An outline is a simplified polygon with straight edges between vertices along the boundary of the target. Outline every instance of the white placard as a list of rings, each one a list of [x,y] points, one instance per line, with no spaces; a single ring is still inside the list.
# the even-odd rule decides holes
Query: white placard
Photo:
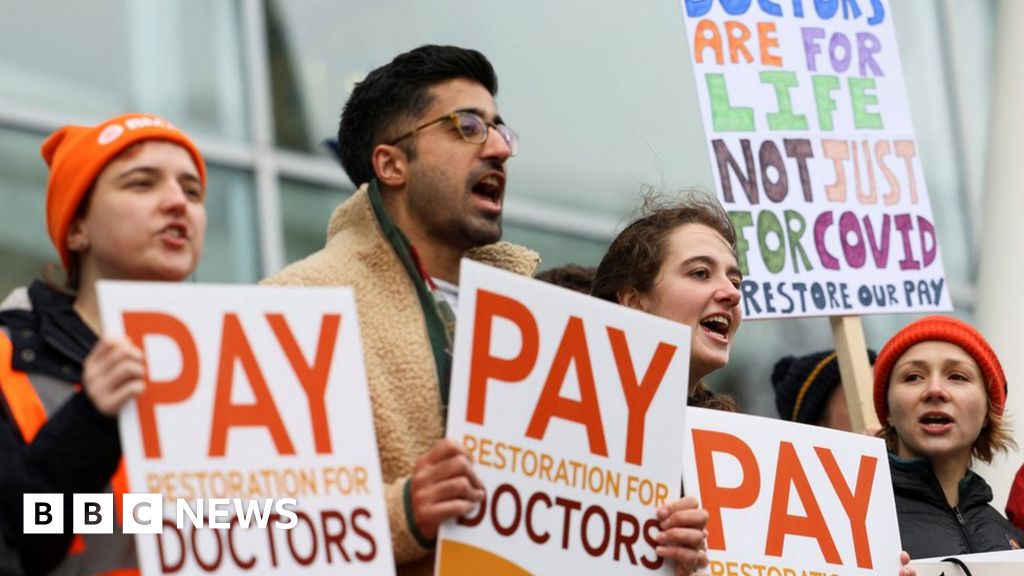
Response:
[[[688,407],[686,420],[687,430],[683,466],[685,491],[697,497],[709,514],[707,543],[711,574],[840,574],[848,576],[896,575],[899,569],[900,539],[886,449],[881,439],[819,427],[766,418]]]
[[[437,566],[438,574],[628,574],[671,573],[670,567],[655,555],[656,506],[679,497],[684,413],[688,377],[690,332],[687,326],[465,260],[461,267],[459,311],[446,435],[464,444],[474,459],[476,471],[486,486],[487,501],[468,517],[442,525]]]
[[[744,318],[764,318],[939,311],[952,309],[916,138],[913,130],[888,0],[789,2],[734,0],[680,0],[718,197],[736,225],[738,258],[745,277],[742,285]]]
[[[147,371],[146,391],[121,412],[121,438],[131,492],[164,494],[164,533],[136,535],[142,574],[208,575],[280,574],[394,574],[394,568],[382,484],[353,294],[346,288],[293,288],[113,282],[101,282],[98,289],[105,335],[126,336],[143,349]],[[282,498],[294,498],[292,523],[287,513],[269,519],[261,529],[253,516],[249,529],[240,528],[236,505],[281,513]],[[201,529],[185,516],[178,525],[178,500],[194,504],[199,497],[208,505]]]

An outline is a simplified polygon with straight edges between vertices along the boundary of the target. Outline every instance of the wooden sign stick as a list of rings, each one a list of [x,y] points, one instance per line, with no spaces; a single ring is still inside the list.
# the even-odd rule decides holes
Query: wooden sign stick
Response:
[[[880,426],[874,409],[873,394],[873,371],[869,362],[861,318],[857,316],[832,316],[830,320],[844,394],[846,399],[853,431],[861,433],[878,430]]]

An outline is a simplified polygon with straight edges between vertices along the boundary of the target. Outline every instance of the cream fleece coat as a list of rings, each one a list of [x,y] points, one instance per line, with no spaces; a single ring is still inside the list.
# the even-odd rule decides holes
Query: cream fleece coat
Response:
[[[351,198],[339,206],[332,215],[324,248],[265,280],[265,285],[350,286],[354,289],[378,445],[395,560],[400,575],[433,574],[434,550],[423,547],[412,534],[404,500],[404,490],[416,460],[444,435],[441,398],[436,367],[425,320],[414,282],[423,281],[409,276],[394,247],[389,242],[375,213],[367,185],[363,185]],[[466,255],[476,260],[524,275],[532,275],[540,261],[536,252],[507,243],[499,243],[472,250]]]

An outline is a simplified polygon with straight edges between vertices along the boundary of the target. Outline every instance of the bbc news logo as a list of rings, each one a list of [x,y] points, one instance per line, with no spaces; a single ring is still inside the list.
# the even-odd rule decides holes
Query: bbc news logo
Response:
[[[215,498],[190,500],[179,498],[174,503],[176,526],[180,531],[187,523],[196,528],[228,529],[234,524],[246,529],[252,525],[263,530],[273,521],[273,527],[287,530],[295,527],[299,519],[293,509],[297,501],[293,498],[265,499]],[[164,495],[157,493],[124,493],[122,497],[121,532],[128,534],[161,534],[164,526]],[[109,534],[114,532],[115,507],[113,493],[100,494],[74,494],[72,500],[72,531],[76,534]],[[57,493],[28,493],[23,495],[23,534],[63,534],[65,522],[64,495]]]

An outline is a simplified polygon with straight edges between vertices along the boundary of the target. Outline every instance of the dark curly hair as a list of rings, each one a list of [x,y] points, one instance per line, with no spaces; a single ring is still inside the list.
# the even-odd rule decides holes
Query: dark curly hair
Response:
[[[576,264],[568,264],[561,266],[549,269],[536,274],[535,279],[559,286],[585,294],[590,293],[596,271],[596,268],[591,266],[583,266]]]

